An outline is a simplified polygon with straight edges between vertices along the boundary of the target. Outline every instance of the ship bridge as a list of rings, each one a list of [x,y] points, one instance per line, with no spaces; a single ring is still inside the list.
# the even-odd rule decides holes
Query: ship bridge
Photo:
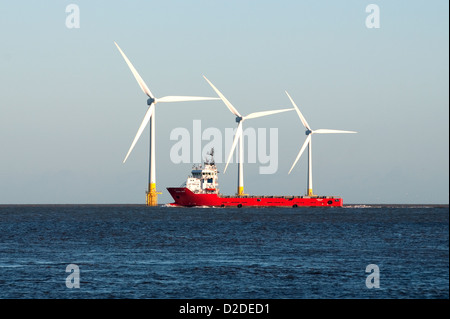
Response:
[[[210,159],[205,160],[204,165],[194,165],[190,175],[187,179],[185,187],[195,193],[218,193],[218,171],[213,157],[214,151],[213,149],[207,154],[210,155]]]

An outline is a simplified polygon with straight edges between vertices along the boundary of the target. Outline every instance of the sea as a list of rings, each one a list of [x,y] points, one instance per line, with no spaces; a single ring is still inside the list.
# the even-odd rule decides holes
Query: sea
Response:
[[[339,208],[181,208],[165,206],[149,207],[142,205],[0,205],[0,299],[150,299],[207,300],[346,299],[449,299],[449,205],[349,205]]]

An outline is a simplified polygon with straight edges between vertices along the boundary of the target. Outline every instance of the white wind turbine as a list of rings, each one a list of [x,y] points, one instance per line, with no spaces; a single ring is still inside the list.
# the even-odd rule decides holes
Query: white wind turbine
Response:
[[[149,185],[147,195],[147,206],[157,206],[156,176],[155,161],[155,105],[159,102],[163,103],[168,102],[198,101],[203,100],[217,100],[220,98],[182,96],[167,96],[160,98],[156,98],[151,92],[128,58],[126,56],[116,42],[114,42],[134,76],[142,90],[148,97],[147,103],[148,107],[143,120],[131,145],[123,161],[124,164],[131,152],[146,126],[150,122],[150,148],[149,171]]]
[[[312,146],[311,148],[312,140],[312,135],[315,134],[352,133],[358,133],[354,131],[332,130],[328,129],[324,129],[312,130],[304,117],[293,100],[290,96],[287,91],[285,91],[290,100],[294,107],[303,125],[306,129],[306,133],[307,137],[296,158],[289,172],[289,175],[300,158],[302,154],[308,145],[308,183],[307,185],[308,189],[307,196],[316,196],[313,194],[312,175]]]
[[[243,131],[242,127],[244,120],[251,119],[261,117],[274,114],[289,111],[294,109],[285,109],[269,111],[265,111],[252,113],[246,116],[242,116],[236,109],[212,83],[204,76],[203,76],[210,85],[222,100],[228,108],[236,117],[236,121],[238,125],[237,129],[230,152],[224,171],[225,173],[238,141],[239,141],[239,154],[238,177],[238,184],[237,195],[244,195],[243,166],[244,155],[243,150]]]

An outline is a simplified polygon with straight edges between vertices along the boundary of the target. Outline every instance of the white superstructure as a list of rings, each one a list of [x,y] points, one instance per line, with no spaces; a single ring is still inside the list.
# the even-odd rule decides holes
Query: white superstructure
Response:
[[[186,182],[183,186],[187,188],[194,193],[218,193],[218,171],[213,158],[214,150],[213,148],[209,154],[211,159],[205,161],[203,166],[201,165],[194,166],[191,172],[192,175],[188,177]]]

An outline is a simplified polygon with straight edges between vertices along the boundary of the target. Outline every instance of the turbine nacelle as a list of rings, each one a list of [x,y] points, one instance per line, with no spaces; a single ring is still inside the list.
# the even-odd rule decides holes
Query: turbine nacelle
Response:
[[[305,131],[305,135],[307,135],[307,136],[311,134],[312,132],[313,134],[312,130],[309,130],[309,129]]]
[[[149,105],[150,107],[151,104],[156,102],[157,101],[153,98],[148,98],[147,101],[147,105]]]
[[[236,121],[238,123],[240,123],[243,119],[244,118],[240,116],[236,116],[235,122]]]

